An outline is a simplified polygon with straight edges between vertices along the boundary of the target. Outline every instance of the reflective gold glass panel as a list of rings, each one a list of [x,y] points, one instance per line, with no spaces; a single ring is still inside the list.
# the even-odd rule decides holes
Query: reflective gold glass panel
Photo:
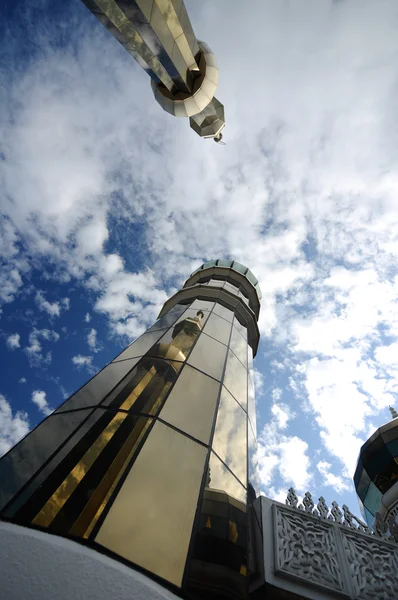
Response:
[[[111,363],[98,373],[86,384],[57,409],[55,413],[58,413],[90,406],[95,406],[101,404],[105,398],[108,400],[112,398],[125,383],[120,383],[136,365],[140,358],[135,358],[119,362]]]
[[[159,417],[192,436],[207,444],[208,444],[213,424],[215,409],[220,387],[219,383],[187,365],[185,365],[180,375],[159,415]]]
[[[224,366],[227,347],[219,342],[208,336],[204,333],[202,333],[189,358],[188,363],[207,374],[219,380],[221,379]]]
[[[247,368],[247,358],[248,352],[247,347],[247,343],[238,331],[235,326],[232,329],[230,344],[230,348],[243,365],[243,366]]]
[[[223,382],[225,386],[245,410],[247,407],[247,378],[248,376],[247,371],[233,353],[229,350],[227,360],[226,369]]]
[[[215,455],[211,453],[210,463],[200,513],[199,521],[195,535],[188,575],[188,590],[195,596],[206,598],[209,589],[222,590],[222,598],[243,599],[247,597],[247,515],[245,490]]]
[[[212,445],[213,449],[245,486],[247,477],[247,415],[236,401],[223,386],[222,389],[218,411],[215,431]]]
[[[231,322],[232,322],[234,316],[234,312],[217,303],[214,309],[214,313],[226,319]]]
[[[97,542],[128,560],[133,562],[180,587],[184,569],[206,456],[206,448],[173,430],[158,421],[154,426],[117,496],[96,537]]]
[[[116,362],[135,357],[139,357],[144,355],[154,344],[158,340],[159,340],[164,333],[167,329],[162,330],[149,331],[145,333],[126,348],[126,350],[116,357],[113,362]]]
[[[260,494],[260,483],[258,467],[257,442],[252,431],[251,426],[248,429],[248,495],[252,500]]]
[[[147,356],[161,357],[167,359],[185,362],[197,338],[201,332],[209,316],[208,312],[199,310],[188,309],[177,321],[175,325],[169,328],[159,341],[148,350]]]
[[[112,401],[105,400],[104,404],[113,409],[117,409],[150,415],[155,415],[160,409],[164,400],[177,378],[177,375],[182,366],[180,362],[158,359],[151,357],[143,357],[127,377],[123,388],[116,397],[112,397]]]
[[[128,462],[151,424],[151,419],[134,416],[128,413],[97,409],[95,413],[95,420],[80,439],[76,441],[67,454],[62,453],[63,458],[54,469],[50,471],[45,479],[15,516],[17,522],[32,523],[41,527],[47,527],[54,532],[82,537],[86,537],[98,518],[109,499],[110,494],[126,467]]]
[[[231,328],[231,323],[213,313],[210,316],[204,328],[204,332],[224,344],[228,344],[230,336]]]
[[[248,383],[248,413],[250,424],[252,428],[255,435],[257,434],[256,410],[255,396],[254,387],[252,383],[251,378],[249,378]]]
[[[242,325],[236,317],[236,315],[233,322],[234,326],[235,327],[244,339],[246,342],[247,340],[247,330],[246,326]]]

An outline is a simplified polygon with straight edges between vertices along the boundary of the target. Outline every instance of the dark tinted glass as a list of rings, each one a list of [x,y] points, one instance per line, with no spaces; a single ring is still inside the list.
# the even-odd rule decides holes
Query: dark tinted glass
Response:
[[[111,493],[151,423],[151,419],[144,418],[121,412],[97,409],[96,420],[79,440],[75,440],[75,444],[54,469],[50,471],[42,484],[36,489],[27,502],[15,515],[15,520],[23,524],[31,523],[43,527],[47,527],[50,531],[80,537],[86,537],[109,500]]]
[[[149,331],[153,331],[166,328],[174,324],[177,320],[187,308],[187,306],[180,305],[176,305],[174,308],[159,319],[147,330]]]
[[[366,509],[370,511],[374,515],[378,512],[381,502],[382,492],[370,481],[369,487],[364,500],[364,505]]]
[[[188,363],[207,374],[219,380],[221,379],[224,366],[227,347],[219,342],[208,336],[204,333],[202,333],[189,358]]]
[[[239,403],[240,403],[245,410],[247,407],[247,371],[233,353],[229,350],[225,373],[223,382],[225,386]]]
[[[370,479],[366,471],[362,468],[357,486],[356,485],[356,490],[358,495],[361,499],[363,501],[367,493],[370,482]]]
[[[392,423],[390,427],[382,432],[381,434],[384,441],[385,442],[390,442],[398,439],[398,420],[396,420],[396,421]]]
[[[115,398],[113,394],[104,401],[104,404],[115,410],[122,410],[151,415],[155,415],[159,411],[163,404],[164,400],[177,378],[177,374],[183,365],[179,362],[168,361],[149,357],[143,357],[125,379],[125,384]]]
[[[91,410],[84,410],[64,415],[53,414],[32,431],[3,457],[0,461],[0,509],[4,506],[44,464],[91,412]]]
[[[195,595],[206,597],[209,589],[223,590],[223,597],[240,598],[245,598],[247,590],[247,519],[245,490],[212,452],[200,513],[199,522],[194,537],[192,556],[189,566],[188,577],[188,588]]]
[[[206,455],[206,448],[157,421],[154,426],[119,492],[96,537],[96,541],[114,552],[178,586],[181,584],[203,472]]]
[[[113,362],[120,361],[127,359],[144,355],[163,334],[167,329],[163,330],[149,331],[145,333],[126,348],[126,350],[116,357]]]
[[[234,353],[237,358],[238,358],[245,368],[247,368],[247,360],[248,354],[247,343],[238,331],[235,326],[232,329],[230,344],[230,348]]]
[[[213,426],[215,409],[220,387],[220,383],[192,368],[188,365],[185,365],[165,404],[160,413],[159,417],[192,436],[207,444],[209,443],[210,434]]]
[[[210,316],[204,328],[204,332],[224,344],[228,344],[230,336],[231,328],[231,323],[213,313]]]
[[[134,359],[111,363],[96,375],[84,386],[63,404],[57,409],[56,413],[64,412],[75,409],[98,405],[103,401],[114,388],[116,393],[125,383],[120,383],[133,368],[140,359],[136,358]],[[108,396],[107,401],[111,400]]]
[[[247,416],[241,407],[223,386],[221,393],[216,425],[212,446],[214,451],[224,461],[239,480],[246,486],[247,472]]]

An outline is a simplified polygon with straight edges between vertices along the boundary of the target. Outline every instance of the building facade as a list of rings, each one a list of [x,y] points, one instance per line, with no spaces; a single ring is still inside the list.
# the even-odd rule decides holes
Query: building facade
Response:
[[[0,460],[0,518],[10,523],[71,539],[139,570],[186,597],[199,598],[246,598],[250,584],[261,571],[261,558],[253,551],[255,539],[260,539],[261,517],[252,509],[259,492],[255,460],[256,446],[256,417],[252,363],[259,341],[258,322],[261,294],[257,280],[247,268],[237,262],[218,260],[203,264],[176,294],[166,302],[157,322],[32,431]]]
[[[183,0],[83,0],[85,5],[135,59],[151,78],[151,85],[156,100],[165,111],[177,117],[190,117],[190,127],[202,137],[221,141],[223,129],[225,125],[224,106],[214,97],[218,84],[218,70],[215,56],[205,43],[197,40],[185,7]]]

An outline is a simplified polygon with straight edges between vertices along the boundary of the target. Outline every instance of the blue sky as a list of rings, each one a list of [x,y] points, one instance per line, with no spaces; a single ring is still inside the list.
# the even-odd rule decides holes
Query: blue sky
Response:
[[[164,301],[203,260],[231,257],[249,266],[259,279],[264,296],[259,326],[262,337],[256,361],[260,474],[264,493],[281,500],[292,484],[301,495],[305,491],[358,508],[351,480],[359,447],[369,434],[389,418],[388,405],[396,403],[398,334],[397,273],[398,244],[397,173],[398,6],[395,1],[319,0],[252,3],[251,11],[239,0],[186,2],[196,34],[213,48],[219,61],[220,83],[217,96],[226,107],[225,147],[198,139],[186,121],[164,114],[152,97],[149,79],[79,1],[20,0],[2,3],[0,75],[0,350],[0,451],[4,451],[153,321]]]

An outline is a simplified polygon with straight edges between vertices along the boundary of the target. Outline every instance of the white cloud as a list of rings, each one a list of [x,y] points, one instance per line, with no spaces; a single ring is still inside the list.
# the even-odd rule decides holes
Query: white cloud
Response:
[[[79,370],[83,368],[86,368],[88,372],[92,375],[96,373],[97,369],[93,366],[92,362],[93,358],[92,356],[77,355],[72,357],[72,362]]]
[[[41,412],[46,416],[47,416],[52,413],[54,409],[49,406],[46,397],[46,393],[40,390],[36,390],[32,392],[32,402],[36,405],[40,412]]]
[[[302,439],[295,435],[290,436],[280,432],[286,428],[288,421],[291,417],[287,406],[274,403],[271,408],[272,419],[264,427],[258,438],[258,462],[261,485],[265,493],[271,495],[275,490],[275,479],[279,476],[288,489],[291,485],[299,492],[307,491],[312,479],[312,475],[310,471],[310,461],[308,455],[308,444]]]
[[[30,427],[28,414],[23,411],[17,411],[14,415],[10,404],[2,394],[0,394],[0,455],[4,454],[7,450],[28,433]]]
[[[40,340],[44,340],[48,342],[55,342],[59,340],[59,334],[53,330],[45,329],[41,329],[41,330],[34,328],[29,337],[29,346],[25,347],[24,351],[27,355],[31,366],[44,366],[50,364],[52,359],[52,354],[50,350],[45,354],[42,353],[43,348]]]
[[[20,347],[20,335],[17,333],[16,333],[9,335],[6,341],[7,345],[10,349],[15,349]]]
[[[85,318],[85,320],[84,318],[85,322],[89,322],[91,321],[91,317],[89,313],[86,313]]]
[[[327,485],[333,488],[337,493],[341,493],[345,491],[350,490],[352,483],[351,479],[346,476],[342,476],[336,475],[331,472],[332,465],[326,461],[321,461],[317,464],[317,468],[323,477],[323,485]]]
[[[98,345],[97,336],[97,332],[93,327],[88,334],[87,337],[87,342],[90,348],[93,352],[97,352],[102,348]]]
[[[61,303],[64,310],[69,310],[70,308],[70,299],[67,297],[65,297],[61,299]]]
[[[275,402],[279,401],[281,398],[283,394],[283,390],[280,388],[274,388],[271,393],[272,400]]]
[[[27,382],[25,381],[27,381],[25,377],[23,377],[19,379],[19,383],[23,384]]]
[[[38,291],[35,298],[39,310],[46,312],[53,317],[59,317],[61,312],[61,306],[59,302],[55,302],[51,303],[46,300],[42,292]]]

